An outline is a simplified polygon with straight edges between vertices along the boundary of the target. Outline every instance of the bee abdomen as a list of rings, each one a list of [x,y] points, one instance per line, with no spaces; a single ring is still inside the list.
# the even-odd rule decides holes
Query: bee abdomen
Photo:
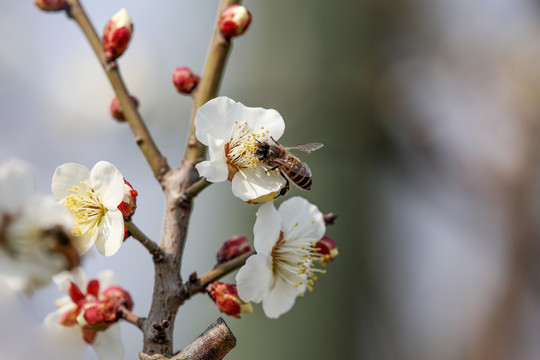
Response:
[[[286,173],[290,179],[292,181],[298,186],[303,189],[306,190],[310,190],[310,189],[312,185],[312,181],[310,176],[304,176],[300,175],[297,171],[296,173],[293,168],[289,168],[289,169],[285,168],[287,169],[283,169]]]

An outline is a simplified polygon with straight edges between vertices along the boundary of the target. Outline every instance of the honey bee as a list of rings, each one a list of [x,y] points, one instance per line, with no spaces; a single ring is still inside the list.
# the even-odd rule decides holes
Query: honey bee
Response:
[[[266,142],[259,142],[259,146],[255,153],[259,161],[271,167],[268,171],[278,169],[281,175],[286,181],[285,187],[281,190],[280,195],[285,195],[290,188],[289,179],[299,187],[305,190],[310,190],[312,185],[311,172],[308,166],[297,158],[289,153],[290,150],[297,150],[305,153],[309,153],[322,147],[324,144],[314,142],[287,147],[281,145],[271,137],[274,144]]]

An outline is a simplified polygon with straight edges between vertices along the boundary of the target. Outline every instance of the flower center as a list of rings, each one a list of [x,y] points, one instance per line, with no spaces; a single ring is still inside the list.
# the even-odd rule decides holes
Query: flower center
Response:
[[[78,236],[85,234],[91,234],[96,227],[100,225],[102,219],[108,211],[99,200],[94,190],[84,183],[81,182],[85,189],[78,186],[74,186],[68,190],[71,194],[65,198],[65,205],[67,209],[71,211],[74,216],[74,228],[73,233]]]
[[[239,125],[236,120],[229,136],[229,141],[225,145],[225,151],[228,163],[239,170],[250,167],[255,168],[259,162],[259,158],[255,155],[261,143],[269,140],[267,137],[269,130],[265,130],[262,125],[259,133],[247,128],[247,121]]]
[[[295,287],[301,289],[300,295],[304,295],[303,288],[306,287],[310,293],[313,289],[314,281],[318,279],[316,273],[325,273],[326,271],[315,267],[315,261],[321,259],[315,246],[316,242],[320,239],[315,240],[307,235],[314,230],[310,229],[309,231],[293,239],[288,239],[286,234],[281,232],[278,240],[274,246],[271,253],[273,261],[273,273]],[[298,226],[297,222],[288,233],[289,233]]]

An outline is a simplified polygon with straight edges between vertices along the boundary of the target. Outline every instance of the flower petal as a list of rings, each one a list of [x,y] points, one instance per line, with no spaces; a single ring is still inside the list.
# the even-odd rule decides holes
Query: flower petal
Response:
[[[284,201],[280,206],[278,210],[280,217],[282,220],[282,230],[288,239],[307,238],[312,238],[316,240],[323,237],[325,232],[325,224],[323,215],[316,206],[310,203],[304,198],[296,196]]]
[[[286,181],[281,175],[270,172],[270,177],[268,175],[263,167],[258,166],[255,168],[251,168],[243,169],[242,171],[235,174],[232,181],[232,191],[234,195],[244,201],[252,200],[271,193],[278,193],[285,185]]]
[[[30,165],[20,160],[13,159],[3,163],[0,167],[0,212],[15,213],[27,202],[31,199],[34,194],[34,175],[30,166]]]
[[[104,331],[98,333],[96,339],[92,345],[100,360],[116,360],[124,358],[124,347],[122,342],[120,328],[120,324],[116,324],[112,325]]]
[[[74,283],[80,288],[86,288],[87,282],[86,274],[81,267],[77,267],[70,271],[64,271],[57,274],[52,278],[53,282],[57,284],[59,290],[62,291],[67,292],[69,287],[70,282]]]
[[[79,186],[80,182],[84,182],[88,180],[90,175],[90,171],[84,166],[79,164],[73,163],[66,163],[56,168],[55,172],[52,179],[51,189],[55,197],[60,200],[71,194],[67,191],[74,186]]]
[[[236,281],[238,293],[241,299],[246,302],[250,301],[259,302],[267,295],[274,280],[272,272],[272,264],[270,255],[256,254],[248,258],[245,265],[239,270],[236,276]]]
[[[108,210],[116,209],[121,202],[124,196],[124,190],[125,188],[123,176],[113,164],[105,161],[99,161],[93,168],[90,173],[90,185],[96,192],[99,199]]]
[[[98,281],[99,279],[100,288],[100,292],[102,292],[108,288],[112,286],[114,286],[118,285],[118,282],[112,270],[102,270],[97,276]]]
[[[81,255],[85,254],[92,246],[96,241],[99,235],[98,231],[95,231],[91,233],[86,233],[82,235],[74,237],[73,242],[74,245],[77,250],[77,252]]]
[[[277,211],[274,206],[273,202],[269,202],[260,206],[256,214],[257,218],[254,227],[254,247],[258,254],[270,254],[280,235],[281,229],[281,220]]]
[[[267,109],[260,107],[248,107],[238,102],[231,106],[229,112],[226,116],[229,124],[232,127],[235,121],[247,123],[246,128],[257,133],[262,130],[267,131],[267,136],[272,137],[277,140],[282,136],[285,128],[285,124],[283,119],[279,112],[273,109]]]
[[[224,140],[216,138],[213,134],[209,133],[207,136],[207,142],[209,147],[208,151],[210,160],[201,162],[195,166],[200,176],[204,176],[208,181],[213,183],[225,181],[227,179],[228,173],[227,161],[224,148]]]
[[[195,117],[194,122],[196,130],[196,136],[199,141],[205,145],[209,145],[207,136],[211,133],[216,137],[222,139],[228,139],[234,120],[228,114],[237,103],[228,97],[222,96],[211,100],[206,103],[199,108]]]
[[[295,287],[286,282],[282,279],[278,278],[273,288],[268,295],[264,298],[263,303],[263,310],[268,318],[277,318],[283,314],[291,309],[295,302],[298,292]]]
[[[124,222],[122,214],[119,210],[109,210],[102,220],[102,227],[100,230],[100,234],[96,240],[96,249],[102,254],[106,256],[110,256],[115,254],[121,246],[123,242],[124,232]]]

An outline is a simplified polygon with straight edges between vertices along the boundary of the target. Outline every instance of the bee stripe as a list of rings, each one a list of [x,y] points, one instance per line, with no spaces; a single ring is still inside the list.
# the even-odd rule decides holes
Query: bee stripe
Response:
[[[307,177],[303,177],[301,180],[300,178],[298,182],[296,182],[297,185],[303,188],[311,184],[311,178]]]

